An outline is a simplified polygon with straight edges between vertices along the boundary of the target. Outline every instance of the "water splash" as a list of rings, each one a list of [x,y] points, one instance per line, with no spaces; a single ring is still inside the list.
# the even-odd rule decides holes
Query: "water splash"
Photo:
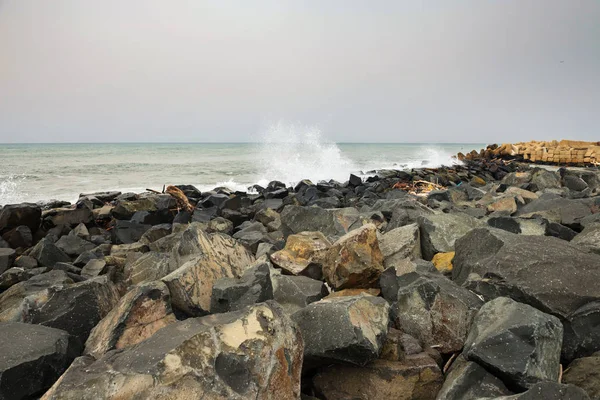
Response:
[[[26,175],[14,175],[0,175],[0,205],[8,204],[19,203],[26,200],[30,198],[29,193],[23,191],[22,188],[24,185],[26,179]]]

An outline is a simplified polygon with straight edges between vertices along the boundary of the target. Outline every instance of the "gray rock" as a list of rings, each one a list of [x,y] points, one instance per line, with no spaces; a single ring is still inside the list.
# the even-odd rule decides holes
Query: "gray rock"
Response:
[[[568,362],[574,359],[591,355],[592,353],[600,351],[600,301],[593,301],[584,305],[567,316],[563,321],[564,331],[562,355],[563,359]]]
[[[542,196],[539,198],[524,206],[517,211],[516,215],[526,218],[537,216],[542,217],[552,222],[556,222],[569,227],[578,227],[582,219],[591,215],[591,209],[584,201],[568,199],[560,197],[556,198],[546,198]]]
[[[152,226],[132,221],[120,220],[116,220],[115,224],[112,230],[112,239],[113,243],[118,244],[128,244],[136,242],[140,240],[144,233],[148,231]]]
[[[5,322],[0,325],[0,335],[3,339],[0,346],[0,395],[1,399],[22,399],[37,398],[56,381],[67,368],[74,358],[80,354],[81,346],[67,332],[43,326],[13,322]]]
[[[86,207],[81,208],[59,208],[43,212],[43,226],[52,226],[56,227],[61,226],[66,226],[70,227],[79,225],[81,223],[86,224],[92,222],[94,218],[92,211]]]
[[[90,240],[90,234],[85,224],[81,223],[75,227],[69,234],[69,235],[73,235],[85,240]]]
[[[0,233],[4,233],[13,228],[23,225],[27,226],[33,232],[37,231],[38,227],[40,226],[41,208],[35,204],[29,203],[6,205],[0,209]]]
[[[33,269],[38,267],[38,264],[36,259],[30,256],[24,255],[22,255],[15,260],[14,265],[16,267],[28,270],[29,269]]]
[[[140,243],[148,244],[152,243],[172,233],[172,224],[159,224],[152,227],[144,233],[140,239]]]
[[[568,174],[563,177],[563,185],[571,190],[575,191],[579,191],[579,192],[584,190],[589,187],[588,186],[586,182],[584,180],[577,176],[569,174]]]
[[[596,223],[588,226],[580,233],[573,238],[572,243],[588,250],[597,254],[600,254],[600,223]]]
[[[421,258],[421,246],[419,228],[417,224],[411,224],[405,226],[389,230],[384,234],[379,235],[379,246],[384,258],[383,264],[385,269],[395,265],[401,260],[406,258],[415,259]]]
[[[339,237],[347,233],[349,229],[359,218],[359,212],[354,208],[330,209],[325,209],[318,207],[306,207],[289,205],[284,208],[280,215],[281,221],[281,229],[285,237],[291,234],[307,231],[319,231],[328,237]]]
[[[250,223],[245,227],[239,231],[232,236],[248,247],[249,250],[254,254],[256,253],[258,246],[261,242],[268,242],[269,240],[267,229],[259,222],[253,222],[255,223]]]
[[[421,274],[414,272],[397,277],[398,290],[396,299],[392,306],[392,313],[397,328],[413,336],[426,346],[435,346],[443,354],[453,353],[461,350],[468,334],[474,317],[483,303],[481,299],[468,290],[457,285],[443,276],[435,274]]]
[[[144,282],[158,280],[166,276],[175,270],[177,268],[170,261],[171,258],[169,254],[153,252],[149,252],[144,254],[134,261],[125,265],[124,274],[127,281],[134,285]]]
[[[474,229],[483,226],[483,222],[465,214],[458,213],[454,214],[439,214],[423,216],[418,218],[421,236],[421,246],[424,260],[431,260],[436,253],[454,251],[455,241]]]
[[[81,270],[81,276],[85,278],[90,279],[100,275],[106,266],[106,262],[102,260],[94,259],[96,260],[90,260]]]
[[[300,377],[302,366],[303,340],[297,328],[274,302],[266,302],[235,312],[190,319],[172,324],[158,331],[148,339],[123,350],[110,352],[96,361],[91,357],[80,358],[46,394],[44,399],[113,399],[117,395],[127,398],[152,399],[193,399],[197,398],[214,399],[300,399]]]
[[[76,257],[85,252],[94,249],[96,246],[92,243],[79,237],[79,236],[69,234],[60,238],[55,244],[58,248],[68,255],[72,257]]]
[[[395,200],[395,202],[391,217],[386,229],[390,230],[407,225],[418,222],[419,217],[429,216],[434,214],[434,211],[424,205],[413,199],[404,199],[400,200]]]
[[[452,278],[459,284],[465,283],[470,273],[475,273],[485,279],[485,284],[495,290],[498,296],[506,296],[518,301],[529,304],[545,312],[564,318],[588,302],[600,299],[600,291],[595,283],[600,277],[600,256],[583,252],[580,248],[565,241],[553,237],[516,235],[504,231],[491,229],[476,229],[457,241]]]
[[[563,328],[559,319],[525,304],[518,303],[508,298],[501,297],[493,300],[483,305],[476,316],[464,347],[463,353],[467,360],[474,361],[499,377],[510,387],[521,389],[531,388],[536,383],[546,381],[557,381],[559,374]]]
[[[96,247],[92,250],[86,251],[77,257],[74,262],[74,265],[82,267],[88,262],[93,259],[104,259],[104,257],[110,255],[112,247],[112,244],[101,244]]]
[[[532,177],[531,182],[537,190],[542,191],[547,189],[560,188],[560,180],[559,175],[553,172],[542,169],[534,172]]]
[[[271,280],[273,288],[273,299],[279,303],[283,308],[290,315],[312,303],[320,300],[329,293],[324,282],[303,276],[297,276],[283,275],[278,271],[271,270]]]
[[[70,262],[71,258],[47,238],[44,238],[34,246],[29,255],[33,257],[38,261],[38,265],[50,268],[57,262]]]
[[[590,357],[579,358],[570,363],[568,367],[564,372],[562,381],[566,384],[574,385],[584,390],[588,394],[591,399],[600,399],[600,353],[597,353]]]
[[[460,355],[454,362],[446,375],[444,383],[440,391],[437,395],[436,400],[475,400],[479,399],[503,396],[512,394],[500,379],[496,377],[474,362],[467,361]]]
[[[27,270],[20,268],[12,267],[5,271],[0,275],[0,289],[5,290],[17,283],[25,281],[34,275],[31,270]]]
[[[584,390],[573,385],[565,385],[554,382],[542,382],[534,385],[524,393],[513,395],[514,396],[499,397],[492,399],[486,399],[489,400],[567,400],[590,400],[590,397],[586,394]]]
[[[12,267],[13,264],[16,256],[16,251],[10,248],[0,248],[0,274]]]
[[[379,356],[387,331],[389,319],[389,306],[384,299],[368,295],[353,296],[324,299],[313,303],[293,314],[292,318],[299,326],[305,345],[304,354],[307,365],[327,363],[334,361],[341,361],[363,366]]]
[[[214,284],[212,290],[211,305],[210,309],[212,313],[220,313],[238,310],[246,306],[273,299],[273,289],[270,274],[270,267],[268,263],[261,263],[245,270],[241,278],[220,278]]]

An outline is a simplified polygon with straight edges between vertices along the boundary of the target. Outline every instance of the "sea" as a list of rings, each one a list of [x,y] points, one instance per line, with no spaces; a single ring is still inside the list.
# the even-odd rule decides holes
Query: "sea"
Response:
[[[351,173],[366,177],[381,169],[404,169],[450,165],[459,162],[452,156],[483,148],[484,144],[356,143],[333,143],[313,134],[281,140],[267,140],[255,143],[108,143],[38,144],[0,144],[0,205],[24,202],[36,202],[54,199],[75,202],[81,194],[101,191],[142,192],[148,189],[161,191],[164,185],[191,184],[204,191],[223,186],[233,190],[247,191],[254,184],[265,186],[269,181],[278,180],[292,186],[304,178],[315,182],[332,179],[342,182],[346,181]]]

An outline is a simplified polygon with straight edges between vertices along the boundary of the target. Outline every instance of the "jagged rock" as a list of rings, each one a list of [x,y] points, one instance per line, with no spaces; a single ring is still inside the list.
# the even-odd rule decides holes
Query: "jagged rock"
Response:
[[[56,384],[44,396],[44,400],[64,398],[75,399],[85,398],[102,399],[126,398],[181,399],[203,398],[208,399],[272,399],[291,400],[300,398],[300,379],[303,349],[302,338],[297,328],[275,303],[267,302],[235,312],[190,319],[172,324],[158,331],[150,338],[126,349],[110,352],[95,362],[91,357],[78,359]]]
[[[433,359],[424,354],[408,356],[403,362],[397,362],[386,360],[376,360],[362,367],[350,365],[334,365],[321,368],[313,378],[313,384],[316,392],[324,399],[361,399],[384,400],[395,399],[434,400],[443,382],[443,377],[439,368]]]
[[[292,314],[300,309],[305,307],[310,304],[320,300],[329,293],[324,282],[303,276],[295,276],[283,275],[277,271],[271,270],[271,280],[273,288],[273,299],[279,303],[288,314]]]
[[[323,234],[319,232],[301,232],[301,233],[289,235],[286,242],[285,248],[272,254],[270,258],[273,263],[287,272],[296,275],[305,275],[317,279],[321,279],[323,274],[322,269],[326,254],[331,244]]]
[[[386,229],[390,230],[418,222],[419,217],[433,215],[434,211],[415,200],[411,199],[402,199],[400,200],[395,200],[391,203],[393,206],[390,219]],[[381,211],[385,214],[385,211]]]
[[[164,253],[171,252],[174,248],[178,246],[181,240],[184,231],[178,231],[172,233],[149,244],[149,248],[151,251]]]
[[[23,225],[28,226],[31,232],[35,232],[40,225],[40,220],[42,211],[40,207],[35,204],[29,203],[18,204],[6,205],[0,209],[0,233],[4,233],[13,228]]]
[[[32,246],[33,240],[31,229],[27,226],[21,225],[5,233],[2,237],[13,249],[22,248],[27,248]]]
[[[280,214],[281,222],[281,229],[285,237],[291,234],[309,231],[318,231],[329,237],[338,237],[347,233],[352,225],[359,219],[359,212],[354,208],[330,209],[325,209],[318,207],[306,207],[287,205]]]
[[[582,219],[591,215],[591,211],[590,207],[580,200],[573,200],[560,197],[556,198],[548,198],[541,196],[540,198],[526,205],[519,209],[516,215],[526,218],[537,216],[543,217],[549,221],[559,223],[566,226],[575,228],[579,227]]]
[[[12,267],[3,272],[0,276],[0,289],[5,290],[17,283],[25,281],[34,275],[31,270],[27,270],[20,268]]]
[[[110,255],[113,245],[109,244],[101,244],[91,250],[85,252],[79,255],[75,260],[73,264],[77,266],[82,267],[88,262],[93,259],[104,259],[104,257]]]
[[[116,220],[115,224],[112,230],[112,239],[113,243],[118,244],[129,244],[134,243],[140,240],[144,233],[146,233],[151,227],[151,225],[141,224],[137,222],[133,221],[120,220]]]
[[[94,259],[96,260],[90,260],[81,270],[81,276],[85,278],[90,279],[100,275],[105,268],[106,262],[102,260]]]
[[[565,385],[554,382],[542,382],[534,385],[528,390],[523,393],[511,396],[492,399],[487,400],[539,400],[543,399],[554,400],[590,400],[590,397],[586,394],[584,390],[573,385]]]
[[[0,349],[0,398],[5,399],[22,399],[37,398],[56,381],[67,368],[74,358],[81,353],[81,345],[64,331],[43,326],[13,322],[2,322],[0,326],[0,336],[3,340]]]
[[[55,270],[59,270],[74,274],[81,274],[81,268],[79,268],[70,263],[58,262],[60,263],[55,263],[53,267],[50,269]]]
[[[13,264],[14,267],[21,268],[27,270],[33,269],[38,267],[38,264],[36,259],[30,256],[24,255],[17,257]]]
[[[600,301],[591,301],[568,315],[563,321],[564,330],[562,356],[563,360],[568,362],[576,358],[588,356],[595,352],[600,351]]]
[[[417,224],[411,224],[390,230],[389,229],[386,233],[379,235],[379,246],[384,258],[383,265],[385,269],[395,265],[401,260],[406,258],[415,259],[421,258],[421,246],[419,228]]]
[[[552,237],[516,235],[504,231],[491,229],[475,229],[457,241],[452,277],[459,284],[465,283],[470,273],[475,273],[485,279],[485,285],[490,289],[491,297],[506,296],[518,301],[529,304],[545,312],[564,318],[585,304],[594,300],[600,300],[600,291],[594,282],[600,278],[600,256],[583,252],[580,248],[565,241]]]
[[[86,207],[81,208],[59,208],[43,212],[43,225],[46,226],[46,225],[55,227],[64,226],[75,226],[81,223],[87,224],[94,220],[94,216],[91,210]]]
[[[597,353],[590,357],[579,358],[573,361],[564,372],[562,381],[566,384],[574,385],[584,390],[588,394],[591,399],[600,399],[600,353]]]
[[[77,236],[73,235],[64,235],[54,244],[66,254],[72,257],[76,257],[85,252],[94,249],[96,246],[92,243]]]
[[[588,226],[580,233],[575,236],[571,242],[579,246],[597,254],[600,254],[600,223],[596,223]]]
[[[248,247],[248,248],[253,254],[256,253],[258,246],[261,242],[265,242],[269,241],[268,233],[265,227],[259,222],[253,222],[255,223],[250,223],[245,227],[239,231],[234,234],[233,237]]]
[[[148,245],[172,233],[172,224],[159,224],[152,227],[145,232],[141,237],[139,241],[144,244]]]
[[[487,206],[488,212],[494,212],[503,214],[510,215],[514,214],[517,210],[517,205],[514,196],[505,196],[495,201],[491,204]]]
[[[0,248],[0,274],[7,270],[11,268],[13,264],[16,257],[16,251],[10,248]]]
[[[389,328],[389,329],[383,344],[381,353],[379,358],[384,360],[395,361],[403,361],[408,356],[421,353],[423,350],[418,340],[411,336],[393,328]]]
[[[394,267],[387,268],[380,276],[379,285],[383,297],[391,303],[397,301],[398,295],[399,284],[404,284],[405,280],[404,278],[400,279],[400,277],[406,274],[417,272],[421,274],[424,273],[431,273],[436,274],[438,272],[434,265],[430,262],[422,260],[408,260],[408,259]]]
[[[97,359],[110,350],[123,348],[134,345],[149,338],[160,329],[177,321],[171,309],[169,290],[163,282],[155,281],[134,286],[126,295],[122,297],[114,308],[99,322],[91,332],[85,346],[85,353]]]
[[[477,227],[483,226],[483,222],[476,219],[465,214],[458,213],[454,214],[439,214],[423,216],[418,218],[421,236],[421,247],[424,260],[431,260],[436,253],[454,251],[455,241]]]
[[[323,266],[323,274],[329,284],[335,289],[371,287],[377,284],[380,275],[383,270],[383,256],[379,247],[377,236],[377,230],[374,224],[367,224],[343,236],[328,249]]]
[[[354,296],[362,294],[377,296],[381,293],[380,289],[374,288],[358,288],[354,289],[345,289],[329,293],[328,295],[324,297],[325,299],[329,298],[342,297]]]
[[[70,262],[71,258],[47,238],[43,238],[31,251],[29,255],[35,258],[40,266],[47,267],[51,268],[55,263],[60,262]]]
[[[559,374],[563,328],[559,318],[544,313],[528,305],[516,302],[508,298],[501,297],[484,304],[476,316],[464,347],[463,353],[468,360],[476,362],[499,377],[510,387],[521,389],[531,388],[535,383],[546,381],[557,381]]]
[[[580,192],[584,190],[589,187],[588,186],[587,184],[584,180],[577,176],[569,174],[568,174],[563,177],[563,185],[571,190]]]
[[[281,227],[281,218],[279,213],[270,208],[265,208],[258,211],[255,215],[255,220],[260,222],[266,227],[269,232],[278,231]]]
[[[437,396],[436,400],[473,400],[511,395],[513,393],[508,390],[502,381],[474,362],[467,361],[461,356],[459,356],[448,371],[443,385]]]
[[[392,305],[392,310],[396,327],[418,339],[426,346],[436,346],[439,351],[444,354],[460,351],[466,339],[474,317],[483,303],[476,295],[440,275],[432,274],[421,274],[414,272],[397,277],[398,292],[395,300]]]
[[[273,299],[273,289],[270,274],[270,266],[266,263],[261,263],[247,269],[240,279],[232,278],[219,278],[213,285],[210,309],[212,313],[220,313],[238,310],[246,306],[272,299]]]
[[[384,299],[368,295],[360,295],[351,297],[341,297],[321,300],[311,304],[293,314],[292,318],[298,325],[302,333],[305,347],[304,351],[305,361],[308,365],[340,361],[352,363],[358,365],[364,365],[377,358],[381,350],[387,331],[389,319],[389,306]]]
[[[130,220],[136,212],[145,211],[149,212],[166,211],[177,206],[174,198],[167,194],[153,194],[134,200],[118,200],[115,207],[112,211],[114,218],[122,220]]]

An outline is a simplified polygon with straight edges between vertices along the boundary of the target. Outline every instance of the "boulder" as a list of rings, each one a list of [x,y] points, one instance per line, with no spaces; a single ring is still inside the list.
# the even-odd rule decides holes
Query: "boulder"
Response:
[[[589,302],[595,300],[600,300],[600,290],[595,283],[600,277],[600,256],[583,252],[580,248],[565,241],[551,237],[518,235],[496,229],[475,229],[456,242],[456,254],[454,258],[452,276],[459,285],[466,282],[469,274],[475,273],[484,279],[484,284],[489,289],[488,293],[482,293],[487,299],[499,296],[506,296],[518,301],[529,304],[543,311],[563,318]]]
[[[474,229],[483,226],[483,222],[462,213],[456,213],[452,214],[437,214],[418,217],[421,236],[421,246],[424,260],[431,260],[436,253],[454,251],[455,241]]]
[[[446,374],[444,383],[435,400],[473,400],[486,398],[494,398],[513,394],[506,387],[502,381],[475,362],[467,361],[460,355],[454,362]]]
[[[387,231],[418,222],[419,218],[424,216],[433,215],[434,211],[424,205],[413,199],[392,200],[388,206],[391,206],[391,214],[389,222],[387,226]],[[381,211],[386,215],[385,209]],[[378,206],[376,202],[374,206]]]
[[[340,361],[360,365],[364,365],[376,359],[381,351],[384,339],[387,333],[389,318],[389,306],[384,299],[368,295],[332,298],[312,303],[292,315],[292,319],[297,323],[304,339],[304,356],[308,367],[318,364]]]
[[[438,366],[432,358],[423,353],[416,355],[408,356],[404,361],[400,362],[385,360],[376,360],[364,366],[344,365],[334,365],[320,368],[312,380],[314,389],[322,399],[358,399],[387,400],[391,399],[406,400],[434,400],[443,382],[443,376]]]
[[[563,321],[564,331],[562,357],[564,361],[569,362],[576,358],[588,356],[595,352],[600,351],[600,301],[593,301],[584,305],[568,315]]]
[[[541,382],[532,386],[530,389],[523,393],[511,396],[501,397],[493,399],[487,399],[490,400],[552,400],[590,400],[590,397],[586,394],[584,390],[573,385],[566,385],[554,382]]]
[[[510,215],[514,214],[517,210],[517,205],[514,196],[506,196],[500,198],[496,200],[491,204],[487,206],[488,212],[494,212],[506,215]]]
[[[47,267],[51,268],[55,263],[60,262],[70,262],[71,258],[59,248],[48,238],[44,238],[34,246],[30,253],[30,256],[34,257],[37,261],[40,266]]]
[[[39,325],[35,325],[15,322],[2,322],[0,326],[0,335],[3,339],[0,345],[0,394],[1,399],[24,399],[37,398],[56,381],[67,368],[74,358],[80,354],[82,346],[65,331]]]
[[[404,361],[408,356],[416,354],[422,353],[423,349],[418,340],[411,336],[393,328],[389,328],[389,329],[383,344],[381,353],[379,358],[384,360],[397,361]]]
[[[584,201],[568,199],[560,197],[554,198],[541,196],[539,199],[535,200],[519,209],[516,215],[526,218],[537,216],[545,218],[549,221],[558,223],[573,228],[578,228],[580,231],[581,220],[591,215],[591,209]]]
[[[216,399],[275,399],[290,400],[300,398],[300,379],[303,349],[302,337],[296,327],[275,303],[266,302],[235,312],[190,319],[172,324],[158,331],[148,339],[125,349],[109,352],[98,360],[89,357],[77,359],[63,376],[45,395],[43,399],[81,399],[85,398],[102,399],[128,398],[153,399],[191,399],[195,398]]]
[[[379,276],[383,270],[383,255],[379,247],[377,236],[377,230],[374,224],[368,224],[343,236],[331,246],[326,255],[323,267],[323,274],[329,284],[335,289],[372,287],[378,283]]]
[[[571,190],[580,192],[584,190],[588,187],[587,183],[581,178],[575,175],[569,174],[568,174],[563,177],[563,186],[564,186]]]
[[[7,270],[11,268],[14,262],[16,257],[16,251],[10,248],[0,248],[0,274]]]
[[[572,243],[588,250],[596,254],[600,254],[600,223],[596,223],[588,226],[580,233],[573,238],[571,242]]]
[[[139,241],[144,244],[148,245],[172,233],[172,224],[159,224],[152,227],[145,232],[142,236]]]
[[[283,210],[280,215],[281,221],[281,229],[286,237],[291,234],[309,231],[318,231],[322,233],[327,237],[340,237],[347,233],[352,225],[359,219],[359,212],[355,208],[325,209],[316,206],[308,207],[288,205]]]
[[[106,262],[103,260],[93,259],[95,260],[91,260],[82,268],[80,273],[82,277],[89,279],[93,278],[100,275],[105,268]]]
[[[270,241],[266,228],[259,222],[253,222],[255,223],[250,223],[245,227],[234,234],[233,237],[245,245],[254,254],[256,253],[258,246],[261,242],[266,242]]]
[[[272,299],[273,299],[273,289],[271,281],[269,263],[262,263],[248,268],[239,279],[233,278],[221,278],[215,281],[212,289],[211,304],[210,309],[212,313],[220,313],[238,310],[246,306]]]
[[[144,234],[153,226],[151,225],[143,224],[133,221],[120,220],[116,220],[112,230],[112,240],[114,244],[128,244],[133,243],[139,241]]]
[[[297,276],[283,275],[277,271],[271,270],[271,280],[273,288],[273,299],[281,305],[285,312],[291,315],[300,309],[305,307],[310,304],[320,300],[329,293],[328,289],[323,281],[313,279],[303,276]]]
[[[331,244],[323,234],[319,232],[301,232],[301,233],[289,235],[284,249],[271,254],[270,258],[273,263],[287,272],[294,275],[305,275],[317,279],[321,279],[323,274],[322,269],[326,254]]]
[[[266,227],[269,232],[278,231],[281,227],[281,218],[279,213],[270,208],[265,208],[260,210],[255,214],[254,219],[262,223]]]
[[[177,321],[171,309],[169,290],[164,283],[156,281],[135,286],[124,296],[120,299],[116,306],[95,326],[85,344],[85,353],[97,359],[109,351],[115,349],[120,349],[134,345],[152,336],[160,329]]]
[[[386,233],[379,235],[379,246],[384,259],[383,265],[386,269],[397,264],[401,260],[406,258],[415,259],[421,258],[421,246],[419,228],[417,224],[412,224],[390,230],[389,229]]]
[[[167,254],[154,252],[147,252],[133,262],[125,264],[124,274],[127,281],[128,282],[134,285],[145,282],[158,280],[166,276],[175,270],[175,268],[170,261],[171,257]]]
[[[65,226],[69,227],[78,225],[81,223],[87,224],[94,220],[94,216],[91,210],[85,206],[81,208],[59,208],[43,212],[43,226],[54,227]]]
[[[503,380],[509,388],[514,388],[518,390],[528,389],[538,382],[550,381],[557,382],[559,375],[563,328],[559,318],[544,313],[528,305],[516,302],[508,298],[500,297],[483,305],[476,316],[466,341],[463,352],[467,360],[476,362]]]
[[[26,226],[33,232],[37,231],[40,225],[41,213],[42,213],[41,209],[38,205],[30,203],[18,204],[6,205],[0,209],[0,235],[12,229],[22,225]]]
[[[10,246],[15,249],[20,248],[27,248],[32,246],[33,242],[32,232],[29,226],[21,225],[5,233],[2,237]]]
[[[564,372],[562,382],[576,386],[584,390],[591,399],[600,399],[600,353],[597,353],[590,357],[579,358],[573,361]]]
[[[70,235],[70,234],[61,237],[55,244],[56,246],[66,254],[72,257],[76,257],[85,252],[94,249],[96,245],[75,235]]]
[[[24,255],[20,255],[22,256],[17,257],[15,261],[14,262],[14,267],[21,268],[26,270],[33,269],[38,267],[38,264],[36,259],[32,257]]]
[[[396,299],[392,304],[392,313],[396,327],[420,340],[427,347],[435,346],[443,354],[453,353],[461,350],[469,332],[473,319],[483,303],[480,298],[468,290],[459,286],[442,276],[434,274],[421,274],[414,272],[397,277],[398,290]]]
[[[17,283],[25,281],[34,275],[33,270],[27,270],[20,268],[12,267],[3,272],[0,276],[0,290],[5,290]]]

